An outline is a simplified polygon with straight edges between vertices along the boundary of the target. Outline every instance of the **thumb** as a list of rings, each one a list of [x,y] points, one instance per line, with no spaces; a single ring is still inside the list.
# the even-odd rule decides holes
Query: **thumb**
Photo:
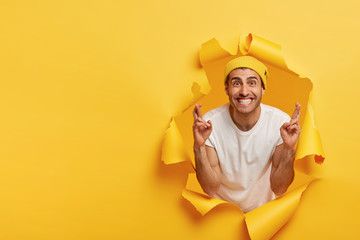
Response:
[[[285,129],[290,126],[290,122],[288,122],[284,123],[281,127],[281,129]]]

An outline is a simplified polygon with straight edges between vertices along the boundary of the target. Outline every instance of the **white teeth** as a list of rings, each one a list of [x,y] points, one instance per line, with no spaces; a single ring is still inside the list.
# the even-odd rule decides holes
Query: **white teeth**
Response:
[[[240,104],[249,104],[251,101],[251,99],[240,99],[238,100]]]

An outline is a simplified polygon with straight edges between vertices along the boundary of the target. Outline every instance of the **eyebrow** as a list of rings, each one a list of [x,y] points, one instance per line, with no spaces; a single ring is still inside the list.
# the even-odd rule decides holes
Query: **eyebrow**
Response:
[[[247,80],[252,80],[254,79],[258,81],[260,80],[258,78],[254,76],[251,76],[246,79]],[[236,80],[243,80],[241,78],[237,77],[233,77],[232,79],[231,77],[231,81]]]

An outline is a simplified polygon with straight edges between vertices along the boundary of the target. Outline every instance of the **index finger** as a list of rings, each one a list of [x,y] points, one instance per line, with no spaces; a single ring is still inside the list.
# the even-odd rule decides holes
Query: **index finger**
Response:
[[[298,121],[300,117],[300,109],[301,105],[298,103],[296,103],[296,107],[292,116],[291,120],[293,120]]]
[[[197,116],[198,117],[202,118],[202,114],[200,108],[202,105],[203,104],[196,104],[195,107],[196,112]]]
[[[202,118],[202,114],[200,108],[202,105],[203,104],[195,104],[195,107],[193,113],[194,119],[195,121],[198,117]]]

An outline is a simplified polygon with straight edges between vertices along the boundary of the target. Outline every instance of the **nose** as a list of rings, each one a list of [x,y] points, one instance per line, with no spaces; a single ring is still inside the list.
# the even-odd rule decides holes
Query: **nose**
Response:
[[[249,90],[246,85],[243,85],[240,89],[240,95],[243,96],[247,96],[249,94]]]

